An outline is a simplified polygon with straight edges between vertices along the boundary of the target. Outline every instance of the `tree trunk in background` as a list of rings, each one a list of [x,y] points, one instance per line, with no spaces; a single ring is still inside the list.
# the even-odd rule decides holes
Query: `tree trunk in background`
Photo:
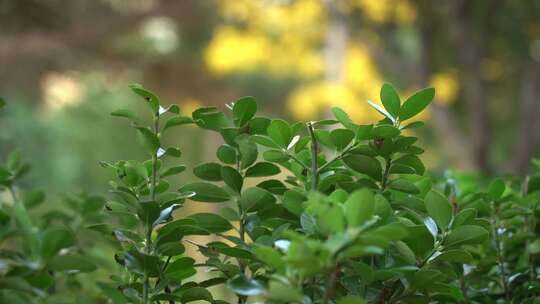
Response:
[[[466,12],[466,1],[454,1],[450,7],[449,13],[447,16],[447,21],[454,39],[457,51],[458,59],[462,69],[462,83],[464,96],[466,100],[468,120],[471,137],[473,158],[477,168],[484,172],[489,172],[489,154],[491,135],[485,90],[484,84],[482,78],[480,65],[482,58],[481,42],[479,42],[479,37],[472,37],[467,23]]]
[[[437,140],[443,148],[449,161],[461,169],[469,169],[476,166],[472,157],[471,145],[469,139],[464,136],[457,127],[458,125],[454,114],[446,107],[434,101],[430,106]],[[421,38],[421,44],[420,63],[418,67],[419,75],[419,81],[422,87],[428,86],[430,76],[432,72],[431,54],[433,45],[432,33],[433,24],[430,14],[419,14],[426,17],[420,21],[419,27]],[[432,10],[430,0],[419,8],[428,11]]]
[[[529,62],[524,75],[522,91],[521,114],[520,126],[518,130],[517,138],[517,142],[513,153],[514,157],[510,165],[513,172],[522,174],[526,172],[529,166],[530,159],[533,155],[534,150],[540,143],[540,64],[535,62]]]
[[[342,83],[344,74],[344,63],[348,38],[348,31],[345,13],[342,12],[335,0],[325,0],[324,2],[328,10],[328,25],[325,37],[324,53],[325,63],[325,80],[332,84],[338,84]]]

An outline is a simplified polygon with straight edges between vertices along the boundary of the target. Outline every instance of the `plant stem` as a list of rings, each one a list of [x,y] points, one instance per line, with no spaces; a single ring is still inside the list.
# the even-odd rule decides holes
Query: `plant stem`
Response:
[[[335,291],[335,285],[336,285],[340,270],[340,268],[339,264],[336,264],[327,283],[326,289],[323,298],[323,303],[330,303],[330,299],[333,298]]]
[[[152,155],[152,172],[150,186],[150,191],[151,203],[155,203],[156,194],[157,174],[157,165],[158,161],[157,152],[156,150]],[[145,248],[146,254],[150,254],[152,246],[152,223],[148,223],[146,233],[145,244]],[[143,304],[147,304],[149,299],[149,287],[150,285],[148,273],[145,272],[143,280]],[[159,131],[159,113],[156,113],[154,117],[153,131],[158,137]]]
[[[466,304],[470,303],[469,302],[467,291],[467,288],[465,282],[464,274],[463,273],[460,277],[460,288],[462,292],[463,296],[463,302]]]
[[[391,166],[392,160],[393,159],[389,158],[386,161],[385,170],[382,179],[382,190],[384,191],[386,187],[388,182],[389,172]]]
[[[356,143],[355,143],[350,146],[342,151],[341,153],[330,160],[324,164],[319,168],[319,172],[323,171],[323,170],[334,162],[344,157],[348,152],[356,147]]]
[[[494,202],[491,203],[492,214],[492,218],[491,222],[492,226],[493,241],[493,245],[496,251],[498,267],[501,274],[500,282],[502,286],[506,300],[509,301],[510,297],[509,296],[509,291],[507,283],[506,273],[504,265],[504,260],[503,253],[501,249],[500,241],[498,233],[497,216],[496,208]]]
[[[238,232],[239,233],[239,237],[244,244],[245,242],[245,226],[244,228],[245,220],[245,215],[239,197],[236,200],[239,216],[240,216]],[[244,180],[245,177],[241,169],[241,158],[239,149],[237,149],[237,153],[236,166],[237,170],[241,175]],[[241,274],[246,275],[246,267],[239,257],[238,259],[238,263],[240,270]],[[246,296],[242,296],[238,295],[238,304],[242,304],[246,302],[247,298]]]
[[[318,158],[319,148],[317,140],[314,132],[314,128],[312,122],[309,122],[306,124],[311,140],[311,189],[312,191],[316,191],[318,186],[319,173],[318,162]]]
[[[536,277],[532,254],[530,252],[530,240],[528,237],[525,242],[525,250],[527,258],[529,277],[531,283],[535,281],[535,277]],[[534,236],[535,226],[534,217],[532,217],[527,213],[524,220],[524,224],[527,232]],[[528,194],[528,185],[530,180],[530,176],[526,176],[522,186],[522,197],[525,198]],[[534,211],[528,210],[529,213]]]

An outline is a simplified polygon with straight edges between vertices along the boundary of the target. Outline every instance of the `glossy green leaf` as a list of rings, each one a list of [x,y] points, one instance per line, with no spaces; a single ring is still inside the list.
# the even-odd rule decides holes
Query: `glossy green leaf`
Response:
[[[201,182],[196,182],[194,183],[188,184],[179,189],[180,192],[194,192],[195,194],[191,199],[195,201],[212,203],[229,201],[230,195],[226,191],[219,187],[213,184]]]
[[[426,209],[429,215],[437,224],[437,225],[441,230],[446,231],[451,220],[453,215],[453,209],[450,203],[446,197],[442,194],[436,191],[432,190],[427,193],[425,199],[425,203]]]
[[[143,87],[142,85],[134,83],[135,84],[130,84],[129,87],[133,92],[140,96],[144,98],[145,100],[149,105],[151,109],[153,114],[157,115],[159,111],[160,101],[158,97],[155,94],[148,90]]]
[[[189,216],[188,218],[194,220],[198,226],[210,232],[215,233],[220,233],[225,232],[232,229],[234,227],[226,219],[216,214],[210,213],[197,213]]]
[[[192,113],[192,116],[198,126],[204,129],[218,131],[229,126],[229,122],[225,115],[214,107],[208,107],[204,108],[200,108],[196,110]]]
[[[404,121],[413,117],[419,113],[427,107],[432,101],[435,95],[435,88],[426,88],[416,92],[405,101],[402,106],[399,115],[399,120]]]
[[[97,269],[96,265],[90,262],[88,258],[77,254],[68,254],[60,256],[56,256],[52,258],[48,265],[48,268],[53,271],[67,271],[74,272],[72,271],[85,272],[91,272]]]
[[[186,257],[182,257],[177,259],[170,263],[165,272],[166,277],[175,281],[179,282],[192,276],[197,273],[194,267],[195,262],[192,258]]]
[[[185,171],[186,167],[182,165],[178,166],[177,166],[169,168],[160,174],[160,178],[161,176],[162,178],[174,175],[179,174]]]
[[[246,278],[244,275],[240,274],[230,279],[227,285],[234,292],[239,295],[248,296],[255,296],[263,294],[266,292],[264,285],[260,282],[256,280]]]
[[[400,98],[397,92],[393,86],[391,84],[385,83],[382,87],[380,92],[380,96],[382,103],[384,107],[393,117],[397,117],[400,111]]]
[[[246,134],[242,134],[236,138],[236,142],[238,145],[240,153],[240,165],[242,169],[246,168],[252,165],[257,159],[258,155],[258,151],[257,146],[253,140]]]
[[[354,123],[350,118],[348,114],[340,108],[338,107],[333,107],[331,110],[334,115],[339,122],[345,127],[350,130],[355,131],[357,127]]]
[[[470,263],[473,259],[473,258],[470,253],[464,250],[458,249],[453,249],[455,250],[451,250],[445,251],[438,255],[434,258],[432,260],[433,262],[438,261],[446,261],[450,262],[463,264]]]
[[[275,197],[270,193],[262,188],[256,187],[246,189],[241,196],[240,203],[242,207],[245,211],[255,211],[268,206],[272,204],[276,201]]]
[[[380,180],[382,173],[382,168],[380,162],[376,159],[372,157],[367,156],[358,154],[351,154],[343,157],[343,162],[349,167],[355,171],[359,173],[365,174],[371,177],[376,180]]]
[[[453,229],[445,240],[444,245],[448,247],[467,244],[478,244],[484,242],[488,238],[489,234],[487,230],[480,226],[474,225],[462,225]]]
[[[70,247],[74,245],[76,241],[74,236],[72,232],[65,228],[48,228],[43,234],[41,242],[41,257],[46,260],[52,257],[58,253],[62,249]]]
[[[242,188],[243,183],[243,179],[240,173],[235,169],[231,167],[227,166],[223,166],[222,168],[221,166],[221,176],[226,185],[228,186],[235,191],[235,192],[240,193]]]
[[[226,164],[236,164],[237,159],[237,155],[236,150],[232,147],[228,145],[221,145],[218,149],[216,153],[217,156],[219,160]]]
[[[344,204],[345,217],[346,217],[349,227],[354,227],[362,225],[366,221],[371,218],[374,214],[375,206],[375,201],[373,193],[369,189],[364,188],[364,189],[353,192],[349,197]]]
[[[346,129],[334,129],[336,130],[332,130],[330,134],[330,138],[337,150],[340,151],[344,150],[354,138],[355,136],[354,132],[350,130]]]
[[[280,173],[281,171],[279,167],[271,163],[267,162],[259,162],[254,165],[246,170],[246,177],[259,177],[270,176],[275,175]]]
[[[142,142],[148,149],[152,154],[157,152],[160,147],[160,142],[157,136],[149,129],[145,127],[139,127],[135,128],[139,131],[140,137]]]
[[[488,193],[490,197],[492,200],[496,200],[501,198],[504,192],[506,187],[504,182],[502,179],[498,178],[496,179],[495,179],[489,184],[488,189]]]
[[[177,116],[170,118],[166,121],[162,131],[164,131],[170,128],[177,126],[188,124],[195,123],[195,122],[192,118],[183,116]]]
[[[241,98],[234,102],[233,111],[233,118],[236,126],[240,127],[246,125],[254,116],[257,110],[257,105],[254,97],[247,96]]]
[[[292,131],[289,125],[286,121],[280,119],[276,119],[271,121],[271,122],[267,129],[267,133],[270,138],[278,145],[282,148],[287,148],[292,138]]]
[[[196,166],[193,170],[194,175],[201,179],[208,181],[220,181],[222,180],[221,171],[222,166],[220,164],[211,162],[210,163],[206,163]]]
[[[126,118],[133,120],[135,120],[137,119],[136,115],[133,111],[126,109],[121,109],[111,112],[111,116],[121,117]]]

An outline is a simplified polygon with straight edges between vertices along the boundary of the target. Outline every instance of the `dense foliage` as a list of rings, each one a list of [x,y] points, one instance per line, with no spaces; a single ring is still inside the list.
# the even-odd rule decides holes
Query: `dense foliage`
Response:
[[[224,285],[237,296],[238,304],[262,300],[273,303],[534,303],[539,301],[538,259],[540,239],[536,238],[538,206],[540,198],[540,166],[530,177],[495,179],[486,187],[482,181],[464,179],[451,172],[440,178],[430,175],[419,156],[423,153],[413,133],[424,124],[413,119],[434,99],[435,90],[431,88],[420,90],[402,102],[394,87],[385,83],[380,94],[382,106],[369,102],[383,117],[374,125],[358,125],[340,108],[332,108],[335,119],[294,123],[257,116],[257,104],[253,97],[244,97],[229,105],[230,116],[212,107],[195,110],[191,117],[181,116],[178,106],[162,107],[158,97],[138,84],[130,87],[150,107],[150,120],[124,108],[111,114],[130,120],[150,158],[144,161],[123,160],[101,164],[116,174],[108,199],[86,194],[64,196],[67,208],[44,214],[34,214],[31,209],[43,201],[44,192],[21,190],[18,182],[29,169],[15,152],[0,168],[0,183],[6,194],[1,197],[0,301],[8,303],[71,303],[78,301],[101,303],[185,303],[201,300],[213,303],[227,303],[208,288]],[[174,162],[182,155],[178,148],[165,146],[167,129],[191,125],[220,134],[224,142],[216,151],[216,161],[197,165],[192,171],[201,181],[180,185],[169,184],[168,177],[182,173],[187,168]],[[98,235],[115,248],[114,259],[119,267],[102,269],[109,275],[95,284],[101,290],[95,299],[77,299],[74,292],[86,288],[77,277],[98,269],[101,263],[88,253],[88,248],[94,246]],[[214,204],[216,213],[197,213],[182,218],[172,212],[181,208],[186,200]],[[195,247],[204,256],[197,261],[186,253],[186,246]]]

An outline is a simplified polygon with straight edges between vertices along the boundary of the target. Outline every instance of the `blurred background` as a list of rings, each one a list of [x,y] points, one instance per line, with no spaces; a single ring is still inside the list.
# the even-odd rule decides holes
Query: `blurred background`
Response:
[[[263,113],[288,119],[312,120],[328,116],[330,106],[343,107],[357,123],[375,122],[381,117],[365,103],[369,99],[379,102],[379,88],[385,81],[394,84],[402,94],[402,100],[420,87],[433,86],[437,89],[436,103],[422,114],[429,122],[420,137],[427,152],[423,157],[430,167],[441,172],[448,168],[464,170],[478,169],[485,173],[527,172],[530,157],[539,156],[540,134],[540,0],[463,0],[441,1],[415,0],[25,0],[0,0],[0,93],[9,103],[0,115],[0,157],[17,146],[35,167],[29,182],[54,193],[68,190],[105,191],[109,174],[97,165],[100,160],[143,159],[134,132],[125,121],[111,117],[108,113],[119,108],[146,108],[127,87],[128,83],[139,82],[159,95],[166,104],[178,104],[186,115],[200,105],[214,105],[225,110],[224,105],[245,94],[257,97]],[[175,134],[169,139],[182,147],[188,168],[214,156],[212,150],[219,144],[218,138],[192,128]]]

